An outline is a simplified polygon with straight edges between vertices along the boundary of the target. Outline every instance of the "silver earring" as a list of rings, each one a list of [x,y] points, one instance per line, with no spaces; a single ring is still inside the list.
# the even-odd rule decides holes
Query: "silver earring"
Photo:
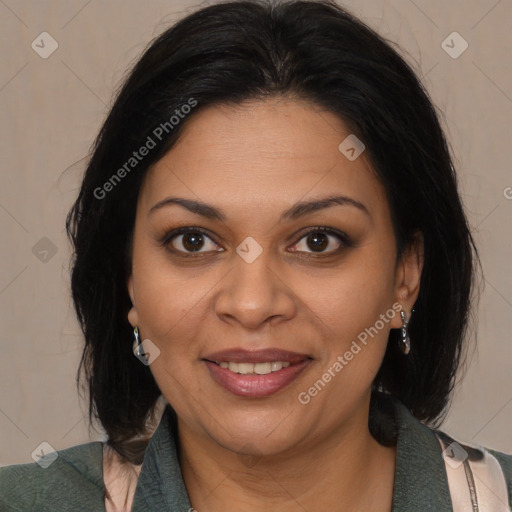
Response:
[[[410,318],[407,320],[405,316],[405,312],[400,310],[401,321],[402,319],[401,338],[399,341],[399,348],[405,355],[409,354],[411,345],[409,336],[407,330],[407,328]],[[415,310],[411,310],[411,314]]]
[[[141,349],[142,347],[140,343],[138,326],[133,327],[134,336],[133,347],[133,351],[135,355],[140,355]]]

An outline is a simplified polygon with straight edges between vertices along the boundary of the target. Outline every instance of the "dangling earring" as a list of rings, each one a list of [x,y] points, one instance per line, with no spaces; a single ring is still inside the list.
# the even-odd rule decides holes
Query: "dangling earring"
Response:
[[[138,357],[142,355],[144,351],[139,338],[139,330],[137,325],[133,329],[134,334],[133,349],[133,353]]]
[[[410,319],[406,320],[404,311],[400,311],[401,321],[402,319],[401,338],[399,341],[399,348],[405,355],[409,354],[411,345],[410,342],[410,338],[407,331],[407,327]],[[411,316],[413,311],[415,310],[411,310]]]

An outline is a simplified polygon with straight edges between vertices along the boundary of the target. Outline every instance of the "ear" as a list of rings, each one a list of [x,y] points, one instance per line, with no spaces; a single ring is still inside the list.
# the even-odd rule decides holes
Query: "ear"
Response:
[[[132,327],[139,325],[139,319],[135,304],[135,294],[133,276],[134,275],[130,274],[127,283],[128,292],[132,303],[132,306],[128,314],[128,320]]]
[[[424,238],[422,233],[418,231],[413,236],[412,242],[405,250],[397,264],[395,278],[395,291],[394,295],[395,301],[399,303],[406,314],[408,319],[419,294],[421,277],[424,263]],[[395,315],[391,322],[391,328],[401,328],[401,320],[400,315]]]

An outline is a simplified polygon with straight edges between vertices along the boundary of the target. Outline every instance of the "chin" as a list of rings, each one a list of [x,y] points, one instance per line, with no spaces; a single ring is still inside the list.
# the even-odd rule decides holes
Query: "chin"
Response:
[[[272,456],[279,455],[293,448],[305,437],[304,424],[297,424],[291,425],[288,421],[284,421],[287,415],[280,415],[277,419],[274,414],[271,418],[262,417],[260,413],[242,421],[231,422],[225,429],[219,428],[219,424],[215,425],[215,432],[209,431],[208,435],[216,440],[218,444],[240,455],[255,456]]]

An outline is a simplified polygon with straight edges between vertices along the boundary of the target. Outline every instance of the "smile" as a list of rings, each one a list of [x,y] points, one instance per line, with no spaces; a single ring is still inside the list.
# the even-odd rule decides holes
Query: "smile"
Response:
[[[290,362],[286,361],[277,361],[256,363],[240,362],[234,362],[232,361],[228,362],[224,361],[218,364],[221,368],[228,369],[235,373],[245,375],[249,374],[264,375],[279,371],[283,368],[290,366]]]
[[[313,359],[307,355],[278,349],[269,349],[254,351],[249,351],[241,349],[231,349],[209,355],[201,360],[206,366],[213,381],[230,394],[247,398],[265,398],[275,394],[284,389],[297,379]]]

